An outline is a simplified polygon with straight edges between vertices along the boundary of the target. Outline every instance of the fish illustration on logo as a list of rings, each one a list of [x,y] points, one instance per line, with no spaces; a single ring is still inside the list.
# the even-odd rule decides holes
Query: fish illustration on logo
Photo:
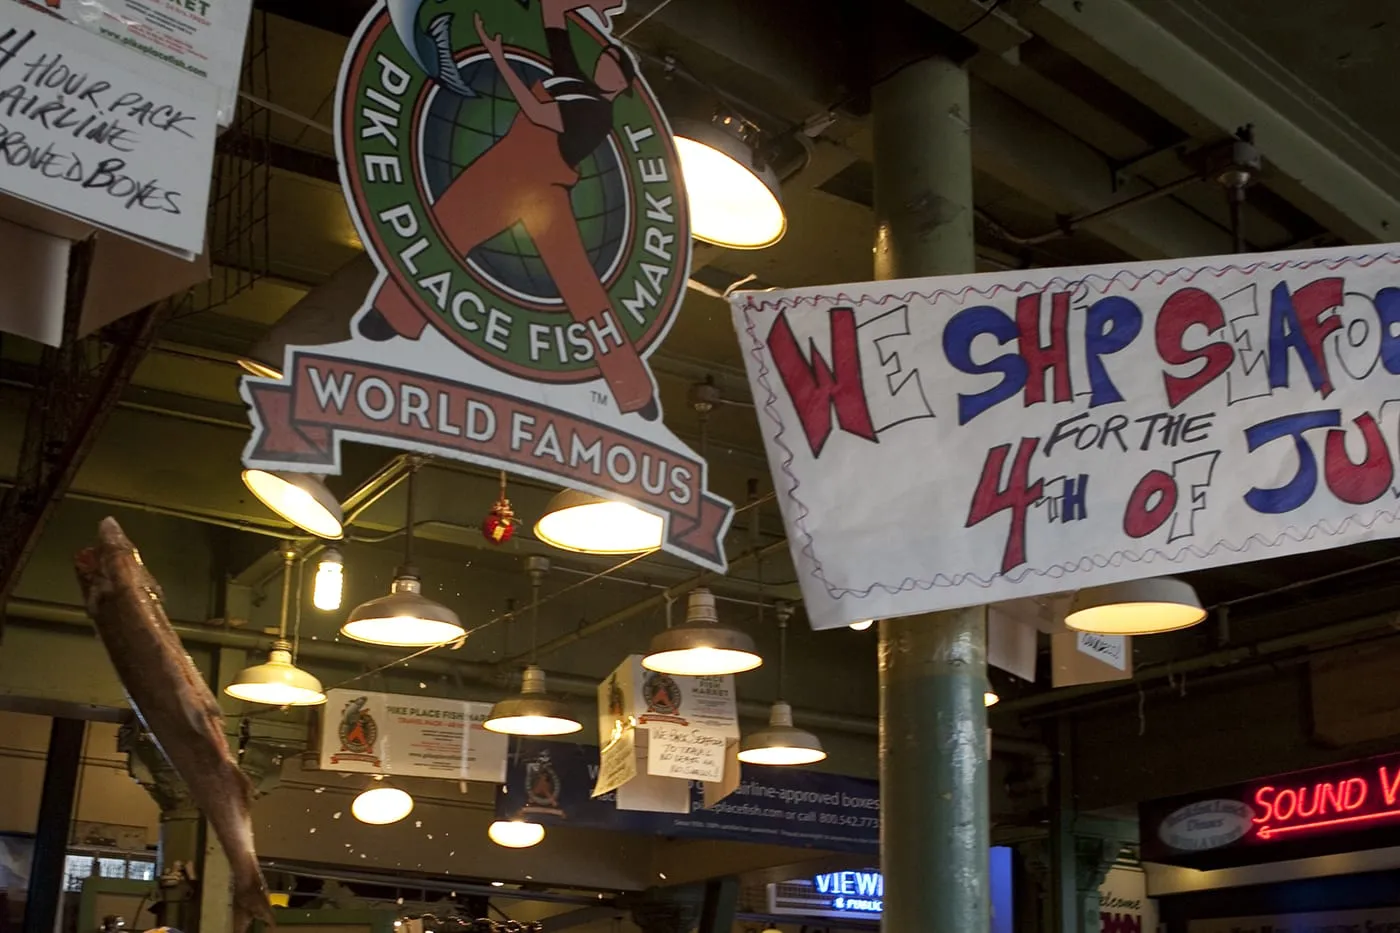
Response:
[[[357,323],[359,334],[372,340],[419,339],[429,325],[492,366],[535,380],[578,383],[602,377],[618,410],[655,421],[660,413],[655,384],[643,358],[665,333],[685,288],[691,248],[678,160],[663,116],[629,51],[611,38],[607,26],[620,0],[434,0],[389,0],[386,16],[368,18],[347,66],[340,139],[351,207],[386,278]]]
[[[560,799],[563,788],[558,774],[552,763],[548,752],[544,751],[526,763],[525,774],[526,804],[522,811],[523,814],[544,814],[563,816],[563,811],[560,806]]]
[[[358,696],[348,702],[343,710],[338,727],[340,750],[330,758],[331,763],[339,763],[343,761],[357,761],[371,763],[377,768],[381,766],[381,760],[375,749],[379,736],[379,728],[375,719],[367,709],[368,697]]]

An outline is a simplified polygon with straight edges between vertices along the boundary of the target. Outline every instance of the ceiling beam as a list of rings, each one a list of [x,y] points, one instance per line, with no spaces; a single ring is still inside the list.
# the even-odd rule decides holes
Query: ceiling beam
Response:
[[[1393,238],[1400,225],[1400,157],[1382,146],[1292,74],[1283,64],[1270,59],[1197,0],[1162,0],[1151,5],[1153,17],[1127,0],[1047,0],[1021,13],[1022,23],[1110,79],[1194,136],[1228,135],[1241,125],[1253,123],[1261,152],[1270,166],[1269,184],[1338,234],[1359,242]]]

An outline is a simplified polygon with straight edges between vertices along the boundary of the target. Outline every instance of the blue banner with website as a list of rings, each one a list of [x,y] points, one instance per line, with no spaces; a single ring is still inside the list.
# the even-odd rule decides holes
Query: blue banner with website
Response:
[[[563,742],[522,739],[512,742],[506,782],[498,793],[497,816],[508,819],[521,818],[548,825],[568,825],[665,836],[721,839],[859,853],[879,853],[879,803],[877,781],[798,770],[743,766],[740,786],[735,792],[706,810],[701,785],[691,784],[691,813],[681,814],[618,810],[614,792],[593,799],[590,795],[600,766],[597,747]]]

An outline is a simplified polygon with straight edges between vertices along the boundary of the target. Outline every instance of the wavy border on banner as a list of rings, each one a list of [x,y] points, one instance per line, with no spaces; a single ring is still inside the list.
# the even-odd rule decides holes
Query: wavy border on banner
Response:
[[[1400,266],[1400,253],[1386,251],[1334,258],[1299,259],[1273,262],[1264,260],[1243,264],[1184,266],[1168,271],[1154,270],[1142,274],[1126,269],[1111,276],[1091,274],[1079,277],[1052,276],[1042,281],[1028,278],[1014,286],[998,283],[984,289],[970,284],[958,289],[911,290],[897,295],[812,294],[766,301],[763,292],[739,292],[731,298],[732,307],[743,314],[750,347],[747,351],[758,365],[755,381],[766,392],[766,399],[756,400],[757,407],[777,426],[771,441],[785,453],[782,462],[774,467],[790,480],[787,490],[778,490],[796,509],[790,526],[799,531],[805,543],[793,555],[797,562],[805,555],[811,565],[810,575],[819,581],[831,599],[865,598],[878,589],[889,595],[915,590],[943,589],[971,585],[986,589],[1000,579],[1016,585],[1032,576],[1058,580],[1078,572],[1130,564],[1179,563],[1187,554],[1203,561],[1224,550],[1235,556],[1229,563],[1239,563],[1255,545],[1262,550],[1278,547],[1286,542],[1303,543],[1320,535],[1336,536],[1360,529],[1369,531],[1381,524],[1400,525],[1400,508],[1348,515],[1333,523],[1322,519],[1302,529],[1293,524],[1270,538],[1256,533],[1238,542],[1222,539],[1205,548],[1190,544],[1171,551],[1153,547],[1142,551],[1121,549],[1110,554],[1093,554],[1041,567],[1025,567],[1013,572],[984,576],[972,570],[935,574],[929,579],[906,578],[899,582],[875,581],[864,587],[839,586],[828,579],[822,560],[815,554],[815,539],[805,524],[811,510],[796,494],[802,483],[792,469],[795,454],[782,438],[788,428],[777,408],[778,397],[771,384],[765,345],[758,337],[754,312],[777,312],[802,306],[910,304],[917,299],[930,304],[946,298],[962,306],[972,297],[988,300],[1000,293],[1017,294],[1027,288],[1091,288],[1096,281],[1101,295],[1120,282],[1131,281],[1130,292],[1143,284],[1164,285],[1175,278],[1189,283],[1205,273],[1219,278],[1231,272],[1246,274],[1324,267],[1331,272],[1348,265],[1365,268],[1382,261]]]
[[[511,471],[604,496],[620,497],[665,519],[667,529],[662,549],[721,573],[727,568],[723,539],[733,515],[732,504],[707,492],[707,465],[687,450],[659,444],[558,409],[481,387],[367,361],[295,351],[290,357],[287,381],[244,379],[253,432],[244,454],[244,465],[322,473],[339,471],[341,442],[347,438]]]

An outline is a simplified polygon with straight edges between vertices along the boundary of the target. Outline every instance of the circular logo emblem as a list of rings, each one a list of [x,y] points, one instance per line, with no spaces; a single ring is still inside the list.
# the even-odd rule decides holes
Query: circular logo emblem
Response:
[[[673,716],[679,711],[681,703],[681,694],[677,684],[668,674],[652,673],[645,680],[643,686],[643,695],[649,711],[665,716]]]
[[[518,0],[388,0],[364,21],[346,59],[341,82],[337,126],[344,187],[361,236],[387,278],[361,322],[360,333],[375,339],[419,336],[424,326],[434,327],[472,355],[501,370],[535,381],[577,383],[604,377],[618,398],[646,395],[641,360],[664,335],[685,290],[691,248],[686,203],[677,156],[666,120],[628,51],[601,26],[622,2],[523,3]]]
[[[371,714],[364,709],[364,698],[359,698],[346,705],[339,729],[341,751],[354,754],[365,755],[373,753],[378,736],[377,724]]]
[[[1253,811],[1248,804],[1237,800],[1216,799],[1197,802],[1177,809],[1161,821],[1158,834],[1163,843],[1174,850],[1186,852],[1206,851],[1232,844],[1245,836],[1253,825]]]

